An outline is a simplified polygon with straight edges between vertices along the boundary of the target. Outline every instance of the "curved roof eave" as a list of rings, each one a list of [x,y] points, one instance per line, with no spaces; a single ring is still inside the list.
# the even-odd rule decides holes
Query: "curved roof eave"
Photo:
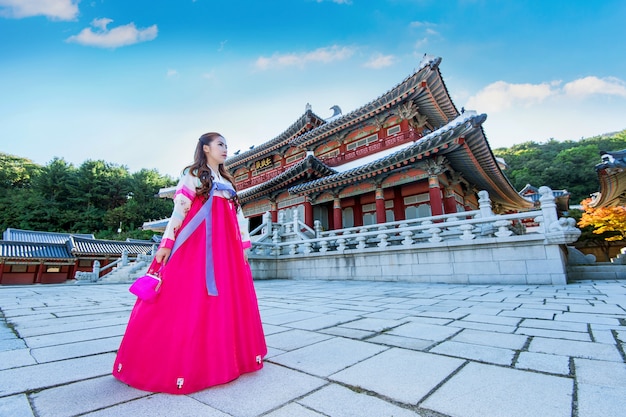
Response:
[[[246,161],[247,160],[256,158],[259,153],[265,151],[269,150],[275,147],[279,147],[287,143],[290,139],[304,128],[314,119],[323,123],[324,123],[324,119],[315,114],[312,110],[307,109],[304,114],[299,117],[295,122],[284,131],[274,138],[268,141],[238,155],[235,155],[229,158],[225,162],[225,166],[232,167]]]
[[[316,172],[321,176],[328,176],[337,172],[326,165],[314,155],[306,155],[308,156],[269,181],[246,189],[238,193],[238,197],[241,202],[246,202],[272,190],[288,184],[295,181],[304,173],[311,169]]]
[[[312,142],[316,142],[325,137],[351,127],[355,124],[368,119],[412,97],[421,113],[427,116],[430,123],[436,128],[443,126],[460,114],[454,105],[439,71],[440,57],[425,56],[415,72],[382,95],[357,109],[328,123],[322,125],[300,136],[293,138],[290,143],[297,146],[301,146]],[[422,82],[426,82],[426,87],[421,86]]]
[[[600,191],[592,196],[591,207],[601,207],[622,206],[626,205],[626,149],[615,152],[601,152],[603,162],[595,166],[600,184]]]

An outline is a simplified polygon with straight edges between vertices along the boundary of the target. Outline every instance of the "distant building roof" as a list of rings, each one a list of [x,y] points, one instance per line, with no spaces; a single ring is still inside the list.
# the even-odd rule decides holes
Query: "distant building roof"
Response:
[[[65,243],[69,240],[70,236],[77,236],[88,239],[95,239],[94,234],[75,234],[51,232],[47,232],[7,228],[3,233],[3,240],[7,241],[24,242],[51,243]]]
[[[135,240],[119,241],[95,239],[94,234],[75,234],[32,231],[8,228],[3,234],[4,240],[0,240],[0,260],[13,259],[50,259],[73,259],[83,256],[121,256],[125,249],[131,256],[149,253],[158,242],[157,240]]]
[[[0,241],[0,261],[5,261],[9,259],[15,260],[19,259],[23,260],[27,259],[40,260],[74,260],[75,258],[69,251],[68,245],[64,244],[56,243]]]
[[[600,191],[592,196],[592,200],[590,206],[595,207],[626,206],[626,149],[623,150],[612,152],[601,152],[601,163],[595,166],[600,184]]]

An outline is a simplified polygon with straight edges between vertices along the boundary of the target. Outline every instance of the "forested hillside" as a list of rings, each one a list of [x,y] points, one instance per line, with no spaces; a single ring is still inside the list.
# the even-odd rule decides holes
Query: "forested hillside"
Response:
[[[152,233],[139,230],[145,221],[169,217],[172,209],[172,200],[155,198],[160,188],[175,185],[175,179],[160,174],[155,170],[144,169],[131,174],[126,167],[105,162],[89,160],[76,167],[61,158],[56,158],[43,167],[26,158],[0,153],[0,231],[11,228],[58,232],[93,233],[99,238],[122,239],[127,237],[149,238]],[[572,193],[571,204],[576,204],[600,188],[594,166],[600,162],[600,151],[614,151],[626,149],[626,130],[615,134],[562,142],[551,140],[545,143],[527,142],[507,148],[493,149],[494,154],[504,159],[508,167],[505,172],[516,189],[521,190],[527,183],[537,187],[545,185],[553,189],[567,189]],[[117,232],[121,224],[122,233]]]
[[[626,130],[614,134],[582,139],[578,141],[561,141],[551,140],[545,143],[529,142],[515,145],[510,148],[504,148],[492,149],[495,155],[504,159],[508,167],[505,171],[515,189],[520,190],[527,184],[539,187],[545,185],[553,189],[567,189],[571,194],[570,204],[574,205],[578,204],[592,193],[599,191],[599,183],[594,166],[601,162],[600,151],[616,151],[626,149]]]
[[[131,174],[126,167],[105,162],[88,160],[77,168],[62,159],[56,158],[45,166],[40,166],[25,158],[0,153],[0,231],[10,228],[57,232],[93,233],[100,238],[116,239],[135,238],[150,238],[152,233],[139,230],[145,220],[166,218],[170,215],[173,207],[171,200],[155,198],[160,188],[175,184],[173,179],[159,174],[156,170],[144,169]],[[121,225],[122,233],[117,232]]]

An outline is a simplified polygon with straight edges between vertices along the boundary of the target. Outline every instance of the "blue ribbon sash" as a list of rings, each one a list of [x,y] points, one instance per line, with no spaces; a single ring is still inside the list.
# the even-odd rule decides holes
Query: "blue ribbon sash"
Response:
[[[218,296],[218,292],[215,280],[214,265],[214,259],[212,249],[212,206],[214,191],[224,191],[230,194],[231,198],[237,195],[231,185],[218,182],[214,182],[207,201],[204,203],[202,207],[194,216],[180,231],[175,241],[170,258],[204,221],[205,227],[206,255],[205,258],[205,272],[206,286],[208,294],[212,296]]]

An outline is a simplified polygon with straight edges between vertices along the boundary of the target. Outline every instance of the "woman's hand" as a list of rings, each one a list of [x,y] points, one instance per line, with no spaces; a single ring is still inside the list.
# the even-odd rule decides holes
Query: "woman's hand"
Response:
[[[247,265],[248,262],[248,257],[249,249],[244,249],[243,253],[244,257],[244,260]]]
[[[157,250],[155,257],[156,262],[160,264],[165,265],[171,253],[171,249],[169,248],[162,247]]]

